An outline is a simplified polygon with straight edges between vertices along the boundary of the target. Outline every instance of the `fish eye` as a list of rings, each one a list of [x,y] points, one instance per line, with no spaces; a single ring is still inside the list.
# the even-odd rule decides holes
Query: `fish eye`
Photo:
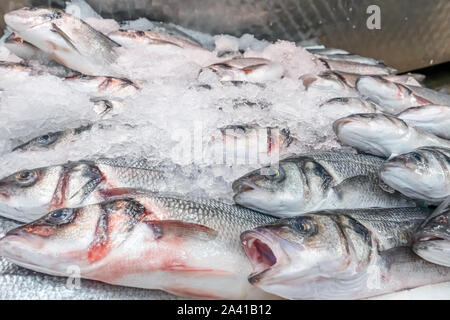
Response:
[[[49,145],[55,142],[57,139],[59,135],[60,134],[54,133],[49,133],[47,134],[46,134],[37,138],[36,141],[39,145],[45,145],[43,146]]]
[[[36,182],[38,175],[39,174],[35,171],[31,170],[26,170],[20,172],[15,175],[15,181],[21,186],[25,186],[23,187],[30,186]]]
[[[45,217],[45,221],[50,224],[55,225],[60,225],[68,223],[72,221],[74,216],[74,209],[69,208],[65,208],[63,209],[59,209],[51,212]]]
[[[50,20],[57,19],[61,18],[61,12],[56,10],[55,10],[50,13],[46,14],[43,15],[44,18]]]
[[[414,159],[420,162],[423,162],[423,159],[421,155],[417,153],[414,153],[413,155]]]
[[[296,230],[302,233],[310,234],[315,232],[316,228],[315,224],[313,222],[310,218],[304,217],[300,217],[296,219],[294,223],[294,226]]]
[[[261,170],[261,175],[265,176],[268,179],[272,181],[281,181],[285,178],[285,174],[283,169],[280,167],[276,168],[272,167],[267,167],[262,169]]]

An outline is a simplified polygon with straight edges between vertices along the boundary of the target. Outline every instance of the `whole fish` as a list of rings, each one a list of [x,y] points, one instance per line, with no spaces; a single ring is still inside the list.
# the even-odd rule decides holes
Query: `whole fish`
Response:
[[[444,282],[450,280],[450,269],[427,262],[414,254],[409,247],[413,244],[414,232],[430,213],[426,208],[391,208],[389,209],[360,209],[313,212],[304,216],[278,220],[274,222],[243,233],[241,237],[242,245],[253,266],[253,271],[248,280],[254,285],[268,292],[290,299],[359,299],[435,283]]]
[[[13,264],[0,257],[0,300],[57,300],[66,299],[89,300],[128,300],[132,299],[140,300],[145,299],[160,300],[175,299],[175,296],[156,290],[149,290],[108,285],[100,282],[87,280],[72,279],[47,275],[26,269]],[[19,224],[7,219],[0,217],[0,238],[4,236],[7,231],[19,227]],[[71,269],[69,273],[72,277],[75,275],[76,269]]]
[[[167,34],[159,33],[151,31],[124,30],[123,30],[120,30],[107,35],[116,42],[124,46],[132,46],[137,44],[150,45],[170,45],[175,46],[181,48],[187,48],[204,49],[197,43],[183,39],[179,38],[175,36]]]
[[[111,96],[117,98],[126,98],[134,95],[138,91],[140,90],[140,86],[132,81],[125,78],[120,78],[101,76],[74,75],[70,77],[65,77],[65,83],[75,90],[89,93],[91,96],[100,97]]]
[[[424,259],[433,263],[445,266],[450,268],[450,197],[442,203],[430,217],[429,216],[416,233],[413,248],[415,253]]]
[[[178,26],[172,23],[168,23],[157,21],[152,21],[151,24],[152,24],[148,29],[148,31],[152,31],[156,33],[161,33],[178,38],[200,47],[202,46],[202,43],[193,36],[181,30],[180,26]],[[202,42],[207,41],[209,41],[205,39],[202,39]]]
[[[37,137],[17,146],[12,149],[13,152],[17,151],[21,152],[34,151],[42,151],[54,149],[56,146],[69,143],[77,139],[84,133],[92,129],[92,125],[90,123],[89,125],[81,126],[77,128],[54,132],[50,132]]]
[[[262,82],[280,79],[284,76],[285,70],[281,65],[262,58],[236,58],[211,65],[206,67],[216,73],[222,82],[236,81],[249,82]]]
[[[334,91],[340,94],[347,93],[350,95],[358,95],[355,89],[351,87],[351,85],[347,83],[346,79],[338,73],[334,72],[326,72],[319,75],[314,75],[308,74],[302,75],[299,79],[302,83],[305,89],[309,91],[313,90],[322,91]]]
[[[392,82],[381,77],[372,77],[363,76],[357,81],[356,86],[361,95],[383,107],[385,112],[392,114],[397,114],[411,107],[434,104],[439,105],[450,105],[450,96],[433,90],[417,86],[409,86],[395,82]]]
[[[51,56],[54,60],[67,67],[88,75],[117,76],[117,72],[113,71],[110,65],[115,62],[117,55],[116,48],[121,46],[98,31],[94,29],[82,20],[56,9],[36,8],[24,8],[7,13],[4,18],[6,23],[17,35]]]
[[[170,175],[169,167],[166,168],[162,165],[156,165],[144,159],[136,159],[116,158],[114,159],[100,159],[96,161],[83,161],[71,162],[61,165],[20,171],[0,180],[0,215],[22,222],[29,222],[39,218],[51,210],[67,207],[72,207],[100,202],[127,191],[126,188],[141,188],[153,191],[163,191],[167,183],[166,177]],[[173,176],[174,183],[180,183],[179,179]]]
[[[381,184],[378,176],[378,172],[383,160],[376,157],[340,152],[322,152],[296,156],[282,160],[275,166],[269,166],[252,172],[240,178],[233,183],[234,198],[235,202],[245,207],[278,217],[289,217],[316,210],[327,209],[350,208],[387,207],[400,207],[415,206],[414,202],[402,196],[390,188]]]
[[[317,47],[318,46],[310,48],[306,47],[304,48],[311,53],[319,55],[346,55],[350,54],[349,52],[342,49],[331,48],[327,48],[319,46]]]
[[[350,62],[352,61],[333,60],[321,57],[323,58],[318,58],[326,68],[330,70],[340,72],[353,74],[368,75],[390,75],[395,73],[396,71],[395,69],[382,65],[373,65],[360,63]]]
[[[255,124],[236,124],[226,126],[219,128],[220,135],[214,135],[211,140],[210,144],[211,152],[228,160],[235,160],[239,163],[265,163],[270,162],[271,157],[278,157],[281,153],[286,151],[294,140],[289,129],[274,127],[266,127]]]
[[[13,33],[9,37],[5,39],[4,45],[7,49],[20,58],[26,61],[29,60],[37,60],[42,63],[46,64],[53,60],[50,56],[33,45],[27,42]]]
[[[450,106],[434,105],[425,105],[423,106],[413,107],[406,110],[398,114],[397,117],[416,127],[428,132],[435,134],[435,135],[445,139],[450,139]]]
[[[95,98],[91,98],[90,100],[93,104],[93,108],[94,112],[98,114],[99,116],[103,117],[107,115],[115,115],[123,111],[124,107],[124,106],[121,100],[116,99],[112,100],[113,99]]]
[[[323,59],[327,60],[347,62],[355,63],[367,65],[378,66],[386,67],[386,65],[382,61],[367,57],[363,57],[358,55],[350,54],[322,54],[320,55]]]
[[[336,120],[333,125],[333,129],[340,141],[344,144],[355,148],[360,151],[378,156],[389,158],[394,156],[413,151],[415,149],[426,146],[432,146],[450,148],[450,141],[438,137],[422,130],[409,125],[404,121],[393,116],[379,113],[374,114],[356,114]]]
[[[0,241],[0,255],[9,261],[29,269],[53,275],[67,276],[67,269],[74,265],[79,269],[81,277],[111,284],[150,289],[158,289],[181,296],[188,297],[223,299],[262,299],[275,297],[252,286],[247,279],[251,266],[240,246],[239,236],[244,230],[273,221],[274,219],[246,209],[210,200],[190,200],[173,196],[157,195],[137,192],[126,196],[98,204],[74,209],[62,209],[51,212],[41,219],[10,231]]]
[[[374,113],[381,112],[380,107],[373,103],[362,99],[354,97],[337,97],[329,100],[319,105],[320,110],[333,119],[336,120],[340,118],[359,113]]]
[[[386,184],[411,198],[424,200],[434,204],[439,204],[450,195],[450,149],[433,147],[424,147],[415,150],[412,152],[400,155],[391,159],[382,165],[380,172],[380,176]]]

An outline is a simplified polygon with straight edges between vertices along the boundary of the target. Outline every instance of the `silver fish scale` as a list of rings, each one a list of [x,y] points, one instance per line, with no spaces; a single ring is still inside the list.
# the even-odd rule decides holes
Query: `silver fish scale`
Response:
[[[82,279],[80,285],[80,289],[70,289],[67,285],[67,278],[47,275],[29,270],[10,263],[4,259],[0,257],[0,300],[14,299],[21,300],[28,300],[43,299],[47,300],[62,299],[102,300],[107,299],[111,300],[128,299],[151,299],[158,300],[177,299],[177,297],[158,290],[150,290],[108,285],[100,282]],[[8,219],[0,218],[0,237],[9,230],[15,227],[19,226],[19,224]]]
[[[194,200],[188,200],[175,197],[159,196],[157,195],[152,198],[172,215],[171,219],[178,220],[185,222],[200,224],[215,230],[219,232],[219,238],[235,239],[236,245],[240,247],[239,242],[239,237],[242,232],[275,221],[275,218],[247,209],[213,200],[198,199]]]
[[[106,165],[112,168],[116,176],[114,179],[120,182],[120,187],[125,188],[143,188],[153,190],[157,190],[166,179],[169,171],[169,169],[151,162],[145,159],[132,159],[119,158],[115,159],[101,159],[96,162],[99,165]]]
[[[432,211],[426,208],[390,208],[386,209],[360,209],[341,211],[346,215],[358,221],[371,231],[378,241],[379,249],[383,251],[394,247],[411,245],[413,240],[413,235],[416,230],[426,218],[430,215]]]
[[[327,168],[331,167],[332,171],[329,171],[334,177],[341,180],[341,181],[335,181],[338,183],[345,179],[351,177],[362,175],[374,176],[378,177],[378,171],[384,159],[372,156],[342,152],[321,152],[319,153],[313,153],[307,156],[301,156],[294,158],[287,158],[290,159],[295,159],[304,160],[309,158]]]

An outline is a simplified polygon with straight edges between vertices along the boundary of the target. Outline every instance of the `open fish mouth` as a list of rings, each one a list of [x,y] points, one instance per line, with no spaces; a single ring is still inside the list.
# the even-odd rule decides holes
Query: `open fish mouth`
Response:
[[[247,231],[241,234],[241,244],[253,268],[253,272],[248,276],[249,283],[256,284],[264,278],[270,276],[271,272],[276,272],[276,267],[280,266],[281,255],[277,252],[283,250],[274,250],[274,244],[272,240],[261,232],[253,230],[251,231]]]
[[[434,235],[421,235],[423,236],[419,236],[416,240],[416,242],[421,242],[438,241],[450,241],[450,239],[446,239],[446,238]]]
[[[256,190],[256,186],[252,183],[244,181],[235,181],[237,182],[233,183],[232,188],[234,193],[243,193],[243,192]]]

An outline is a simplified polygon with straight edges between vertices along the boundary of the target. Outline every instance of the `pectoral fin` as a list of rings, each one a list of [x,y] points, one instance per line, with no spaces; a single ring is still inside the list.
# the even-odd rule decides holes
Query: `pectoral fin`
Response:
[[[66,43],[79,53],[80,53],[78,49],[76,47],[74,43],[66,33],[62,30],[54,23],[52,23],[52,27],[51,31],[56,33],[60,35],[66,42]]]

